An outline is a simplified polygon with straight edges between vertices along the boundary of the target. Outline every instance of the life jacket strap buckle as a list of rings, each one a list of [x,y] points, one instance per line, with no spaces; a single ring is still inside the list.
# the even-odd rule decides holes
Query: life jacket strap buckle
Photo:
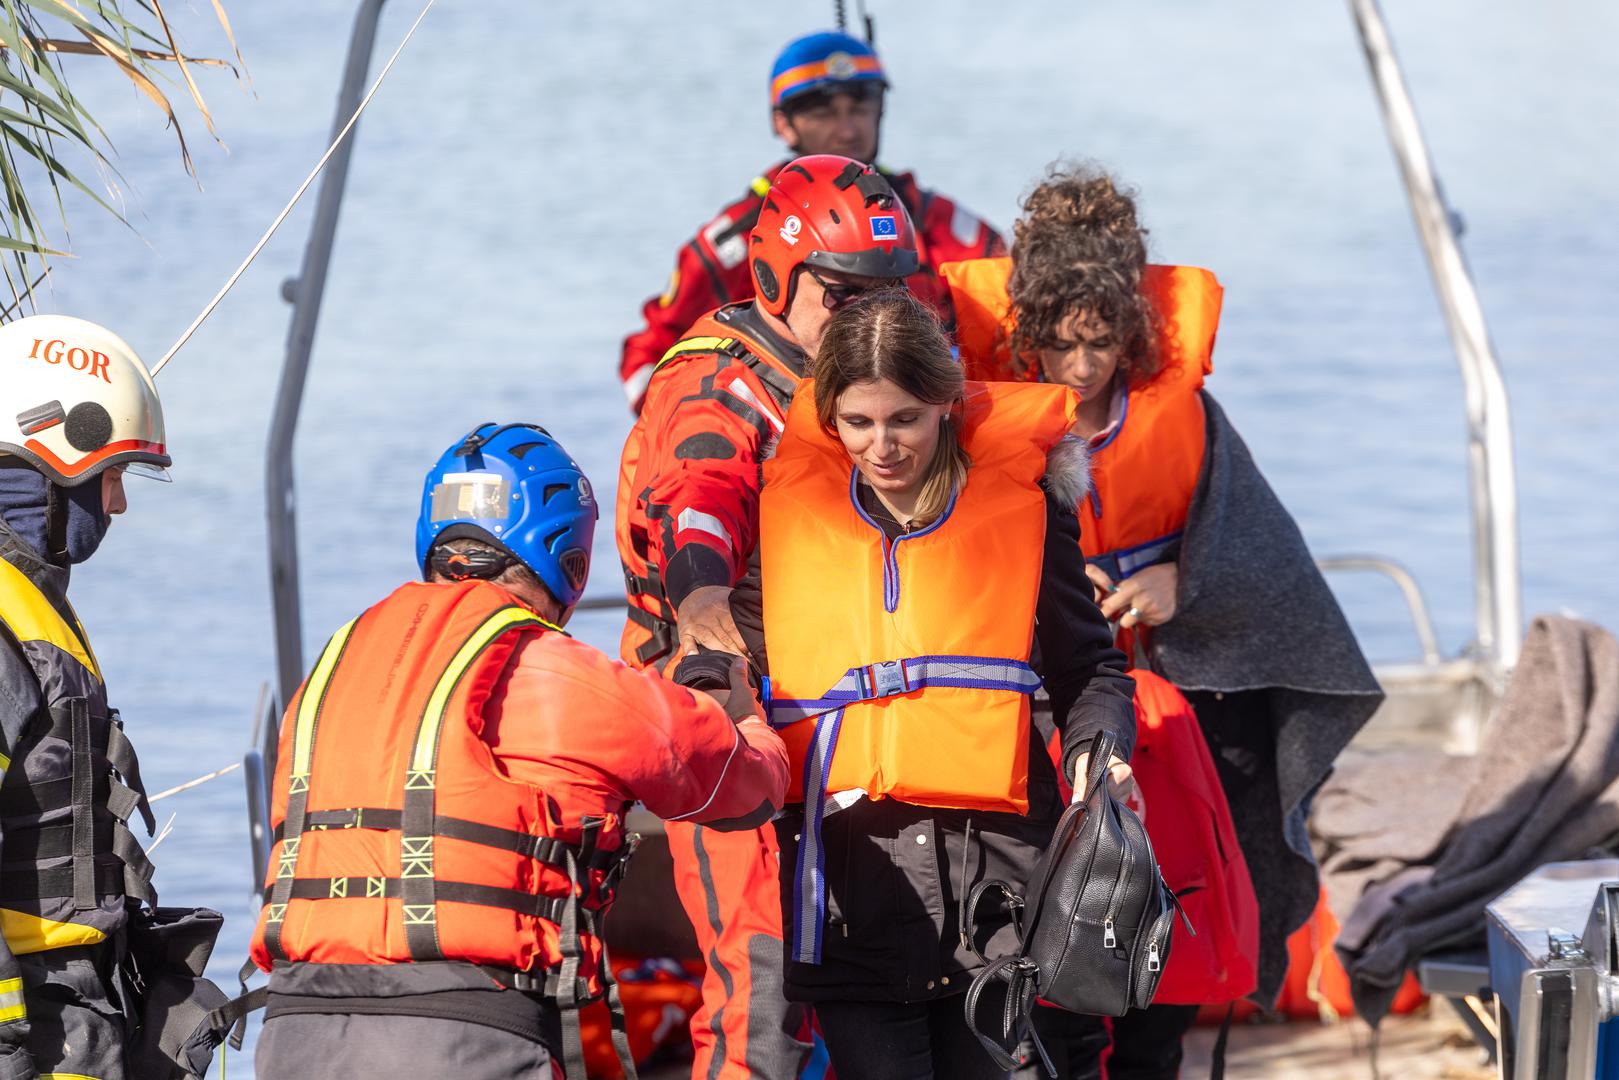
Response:
[[[884,698],[906,693],[913,689],[909,681],[906,662],[903,658],[875,663],[867,667],[869,690],[869,696],[873,698]]]

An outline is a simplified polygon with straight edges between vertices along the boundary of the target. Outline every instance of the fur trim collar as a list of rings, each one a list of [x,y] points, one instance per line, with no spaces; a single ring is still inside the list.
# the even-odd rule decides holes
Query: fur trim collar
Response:
[[[1065,508],[1076,508],[1090,492],[1090,454],[1086,441],[1072,434],[1066,434],[1047,454],[1047,471],[1042,480],[1042,487]]]

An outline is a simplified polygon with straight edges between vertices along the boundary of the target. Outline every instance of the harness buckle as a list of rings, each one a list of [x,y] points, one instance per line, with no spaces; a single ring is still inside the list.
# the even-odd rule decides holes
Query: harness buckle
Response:
[[[884,698],[905,693],[911,689],[907,677],[904,659],[878,662],[869,666],[872,696],[876,698]]]

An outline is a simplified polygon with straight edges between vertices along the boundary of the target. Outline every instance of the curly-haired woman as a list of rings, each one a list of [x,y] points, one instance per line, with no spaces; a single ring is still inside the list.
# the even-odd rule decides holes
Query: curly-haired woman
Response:
[[[1135,660],[1181,688],[1194,706],[1219,770],[1259,899],[1260,947],[1257,998],[1272,1001],[1286,972],[1286,937],[1313,912],[1319,885],[1302,826],[1310,798],[1339,752],[1374,710],[1381,694],[1336,603],[1318,574],[1294,522],[1274,496],[1203,382],[1210,371],[1223,289],[1208,270],[1150,264],[1133,194],[1099,168],[1054,168],[1026,198],[1011,257],[946,265],[958,319],[958,342],[969,377],[1053,381],[1073,386],[1082,396],[1076,431],[1091,443],[1092,487],[1079,508],[1082,548],[1105,615],[1117,623],[1120,644]],[[1109,1076],[1134,1080],[1176,1075],[1180,1038],[1196,1009],[1158,1006],[1117,1023]],[[1217,992],[1227,998],[1255,988],[1220,985]]]

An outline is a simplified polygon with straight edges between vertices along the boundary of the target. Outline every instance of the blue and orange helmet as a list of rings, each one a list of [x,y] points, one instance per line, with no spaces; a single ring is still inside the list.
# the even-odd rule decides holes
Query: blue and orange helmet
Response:
[[[879,59],[869,44],[843,32],[827,31],[803,36],[789,43],[775,60],[771,71],[770,94],[772,108],[780,108],[799,96],[819,91],[832,91],[842,88],[865,90],[886,89],[889,84]]]
[[[481,565],[438,549],[440,542],[462,537],[483,541],[534,572],[563,607],[572,608],[582,596],[587,577],[598,507],[590,485],[579,466],[544,428],[522,423],[497,425],[486,421],[446,449],[425,479],[416,537],[416,556],[425,577],[434,568],[453,578],[498,576],[504,564]]]

